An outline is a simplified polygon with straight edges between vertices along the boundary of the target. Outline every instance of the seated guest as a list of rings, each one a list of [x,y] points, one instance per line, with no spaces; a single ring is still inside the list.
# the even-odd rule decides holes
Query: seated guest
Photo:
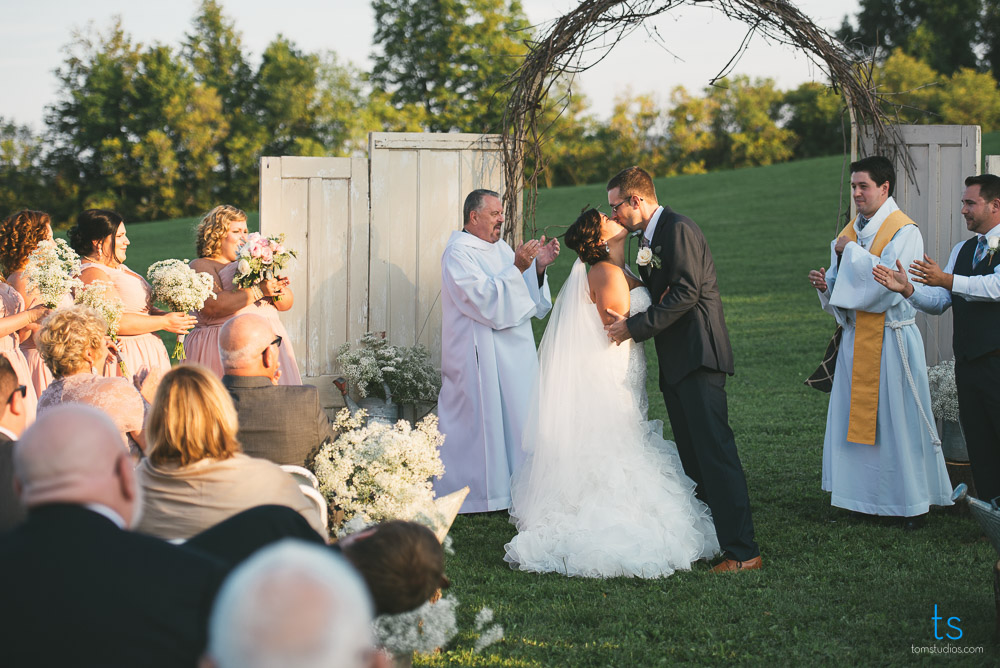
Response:
[[[312,385],[278,385],[277,380],[282,370],[279,365],[279,352],[283,339],[273,329],[268,320],[256,314],[242,314],[228,321],[222,326],[219,338],[219,350],[225,374],[221,380],[232,396],[239,419],[238,439],[247,454],[268,459],[279,464],[307,465],[324,441],[333,437],[332,426],[320,403],[318,390]]]
[[[121,446],[118,429],[105,414],[89,406],[69,405],[48,409],[23,435],[14,448],[14,470],[28,514],[26,521],[13,531],[0,536],[0,626],[3,630],[2,665],[10,666],[194,666],[205,645],[205,632],[211,600],[223,576],[214,559],[126,530],[137,521],[140,509],[132,462]]]
[[[204,367],[192,364],[175,367],[163,377],[155,395],[146,430],[148,441],[147,457],[137,468],[137,476],[145,494],[142,520],[137,527],[139,531],[167,539],[186,539],[244,510],[263,504],[285,505],[301,513],[313,529],[325,538],[326,532],[316,506],[300,490],[294,478],[272,462],[243,454],[237,437],[237,416],[231,399],[217,377]]]
[[[16,372],[6,357],[0,355],[0,399],[5,399],[0,416],[0,532],[6,531],[14,527],[24,519],[25,513],[13,485],[13,453],[14,443],[26,427],[27,408],[25,404],[26,386],[19,385]]]
[[[107,322],[99,312],[87,306],[72,306],[55,311],[44,320],[38,336],[40,355],[55,377],[38,399],[38,413],[41,414],[59,404],[68,403],[88,404],[105,412],[117,424],[123,445],[130,446],[129,437],[139,449],[144,449],[146,441],[143,430],[144,413],[146,405],[142,397],[129,380],[121,377],[104,377],[93,371],[102,369],[109,353],[106,343]],[[132,453],[138,457],[138,449]]]
[[[382,523],[342,538],[335,545],[363,576],[374,601],[377,615],[397,614],[416,609],[428,601],[438,589],[447,588],[450,584],[444,573],[444,553],[441,545],[433,532],[426,526],[413,522],[395,520]]]
[[[345,560],[326,548],[292,540],[286,540],[260,551],[232,572],[220,590],[211,614],[207,655],[201,664],[203,668],[262,668],[276,666],[287,668],[309,668],[321,666],[356,668],[388,665],[385,655],[375,651],[371,632],[372,605],[361,579]]]

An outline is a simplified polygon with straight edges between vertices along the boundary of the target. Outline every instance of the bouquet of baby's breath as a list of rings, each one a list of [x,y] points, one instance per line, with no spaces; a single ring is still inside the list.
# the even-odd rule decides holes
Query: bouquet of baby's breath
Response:
[[[23,274],[28,290],[37,290],[43,303],[50,308],[55,308],[64,297],[83,285],[78,277],[81,272],[81,263],[77,254],[73,251],[65,240],[57,239],[53,241],[46,240],[41,241],[33,252],[29,254]]]
[[[238,261],[237,270],[234,282],[238,287],[247,288],[257,284],[262,280],[275,278],[276,272],[284,268],[297,254],[295,250],[286,249],[284,245],[285,234],[265,237],[256,232],[248,235],[247,239],[237,250]],[[274,301],[280,301],[280,295],[274,295]]]
[[[76,304],[88,306],[96,310],[103,316],[107,323],[107,334],[118,348],[118,329],[124,308],[123,300],[118,296],[113,284],[109,281],[98,280],[84,286],[82,290],[77,292],[75,300]],[[129,377],[128,369],[119,351],[117,355],[119,367],[124,377]]]
[[[959,418],[959,410],[957,396],[957,390],[955,378],[955,367],[954,360],[948,360],[928,368],[927,372],[932,402],[932,411],[935,417],[942,420],[958,422]]]
[[[166,305],[170,311],[187,312],[200,310],[208,298],[214,298],[214,280],[210,274],[203,272],[197,272],[189,266],[186,260],[168,259],[153,263],[147,271],[147,279],[151,285],[154,299]],[[183,344],[184,334],[179,334],[173,353],[174,359],[185,359]]]
[[[429,654],[449,644],[459,634],[456,613],[459,603],[453,596],[442,596],[438,600],[433,599],[415,610],[395,615],[382,615],[376,618],[373,625],[376,644],[396,656],[405,656],[414,652]],[[503,638],[503,629],[501,625],[493,623],[493,610],[483,607],[477,615],[474,623],[475,631],[479,634],[474,643],[473,652],[477,654],[487,647]]]
[[[374,422],[363,427],[365,413],[362,409],[352,416],[348,409],[342,409],[334,422],[339,435],[334,441],[324,444],[314,459],[313,468],[319,482],[319,491],[344,512],[345,521],[360,516],[364,522],[378,522],[391,519],[412,520],[436,527],[442,519],[435,505],[431,478],[443,476],[444,468],[438,451],[445,437],[437,430],[437,417],[432,415],[425,418],[414,427],[402,419],[394,425]]]
[[[389,344],[383,332],[368,332],[359,340],[357,348],[353,349],[348,342],[339,347],[337,360],[344,374],[356,387],[361,397],[371,395],[387,399],[384,387],[388,387],[392,400],[398,404],[407,404],[419,401],[435,401],[440,388],[440,376],[431,363],[429,354],[423,346],[397,347]]]

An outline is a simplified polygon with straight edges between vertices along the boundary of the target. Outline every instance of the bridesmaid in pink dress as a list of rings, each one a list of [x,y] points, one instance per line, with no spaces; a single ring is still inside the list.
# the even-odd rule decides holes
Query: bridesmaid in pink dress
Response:
[[[70,245],[83,258],[81,278],[85,285],[100,280],[112,283],[124,306],[118,329],[120,351],[132,383],[140,390],[148,379],[156,383],[171,366],[168,354],[160,338],[153,333],[161,330],[184,335],[195,323],[195,319],[185,312],[165,312],[152,306],[151,288],[143,277],[129,269],[124,263],[129,243],[124,223],[119,214],[106,210],[87,210],[80,214],[77,223],[69,232]]]
[[[24,307],[24,300],[18,292],[6,282],[0,281],[0,354],[7,358],[17,375],[19,384],[26,386],[25,401],[27,412],[27,424],[31,424],[35,418],[37,399],[27,362],[20,348],[20,331],[26,331],[26,327],[39,321],[49,313],[49,309],[41,304],[27,310]]]
[[[203,309],[197,313],[197,324],[184,341],[187,362],[202,364],[213,371],[221,378],[224,374],[218,351],[219,332],[222,324],[237,315],[249,312],[265,317],[285,343],[279,349],[280,377],[278,383],[284,385],[301,385],[301,378],[290,340],[279,318],[279,311],[290,310],[295,300],[287,278],[265,280],[249,288],[235,287],[233,282],[237,267],[237,250],[247,237],[247,217],[243,211],[230,205],[219,205],[206,214],[196,229],[196,249],[199,257],[189,264],[196,271],[208,273],[214,277],[217,297],[206,301]]]
[[[16,290],[22,297],[27,309],[32,309],[40,304],[40,296],[36,290],[28,290],[23,274],[28,257],[42,240],[53,240],[50,215],[40,211],[22,210],[8,216],[0,225],[0,263],[6,276],[7,283]],[[36,344],[36,333],[41,325],[36,322],[29,325],[22,331],[20,348],[26,360],[35,394],[40,397],[45,388],[52,382],[52,374],[42,360]],[[73,305],[73,298],[67,294],[56,307],[60,308]]]

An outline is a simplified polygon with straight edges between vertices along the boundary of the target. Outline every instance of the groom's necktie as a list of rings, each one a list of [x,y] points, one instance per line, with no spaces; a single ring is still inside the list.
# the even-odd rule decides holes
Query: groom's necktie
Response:
[[[647,248],[651,245],[650,244],[644,233],[640,235],[640,240],[639,245],[640,249],[643,248]]]
[[[984,235],[980,235],[978,239],[977,246],[974,254],[973,263],[973,267],[977,266],[986,256],[988,247],[987,237]]]

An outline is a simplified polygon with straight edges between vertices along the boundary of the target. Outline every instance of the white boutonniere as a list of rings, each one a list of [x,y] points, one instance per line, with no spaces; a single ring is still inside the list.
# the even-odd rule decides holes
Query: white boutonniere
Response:
[[[653,254],[653,250],[648,247],[640,248],[637,254],[636,261],[638,266],[651,266],[655,269],[659,269],[661,265],[660,258]]]
[[[994,254],[1000,247],[1000,236],[987,237],[988,254],[991,259]]]

